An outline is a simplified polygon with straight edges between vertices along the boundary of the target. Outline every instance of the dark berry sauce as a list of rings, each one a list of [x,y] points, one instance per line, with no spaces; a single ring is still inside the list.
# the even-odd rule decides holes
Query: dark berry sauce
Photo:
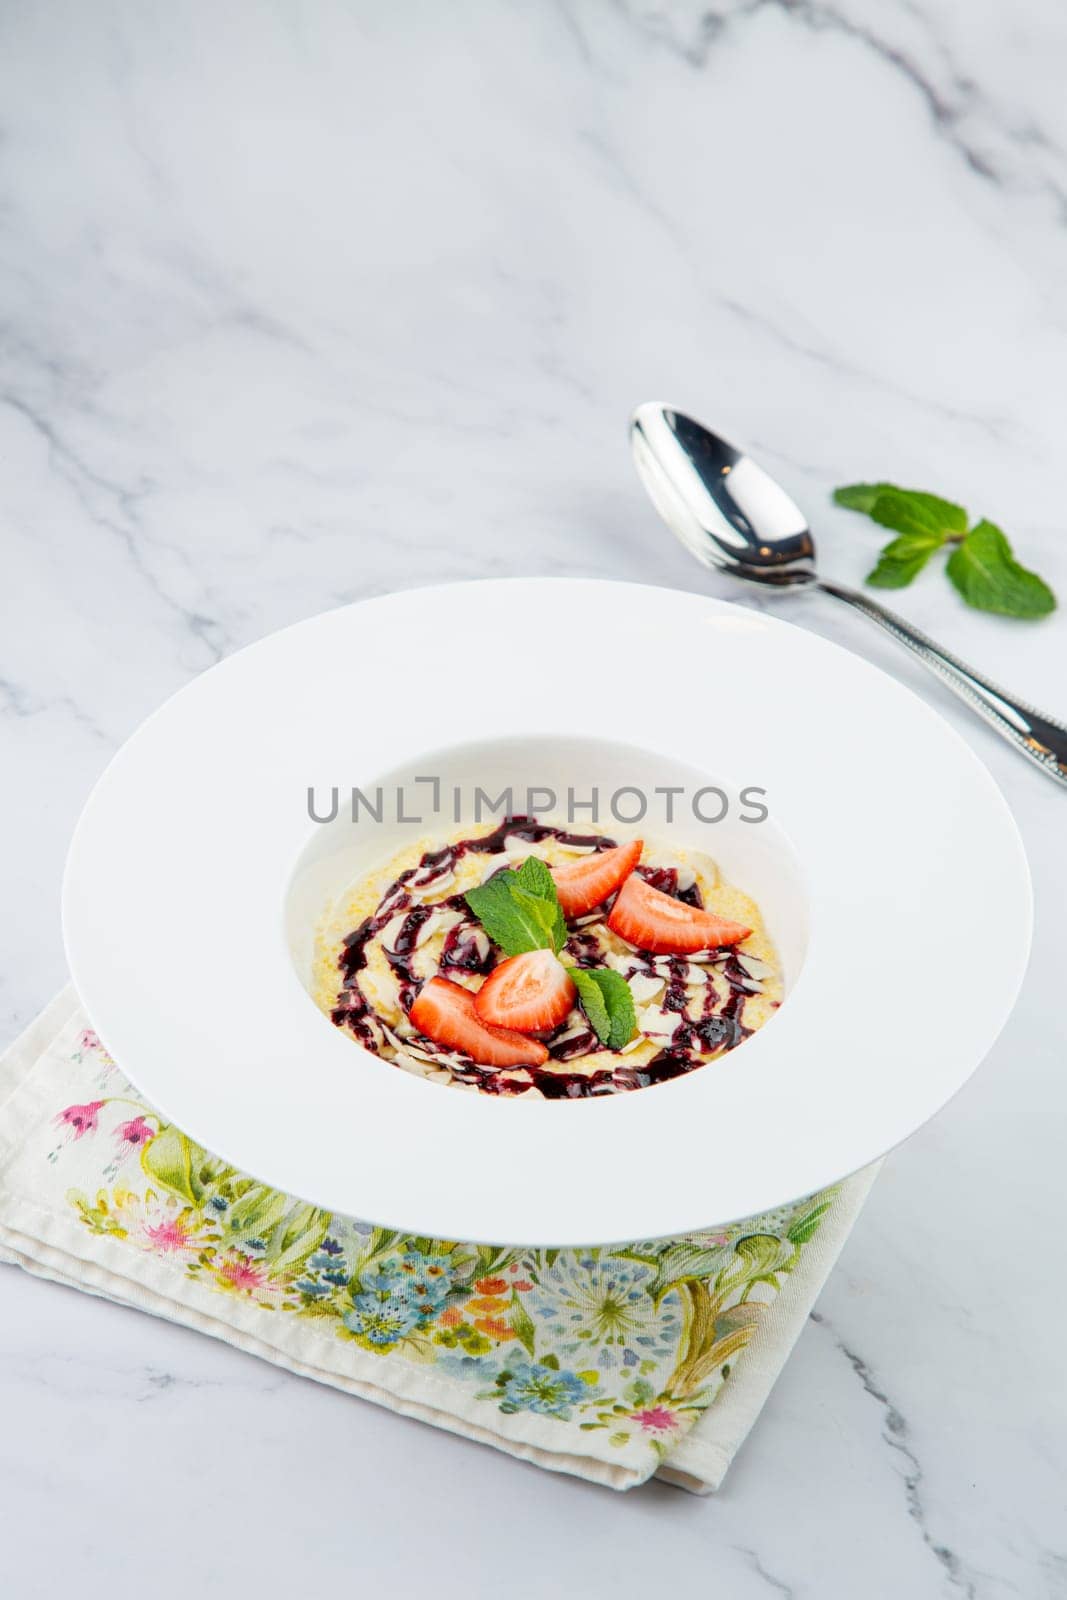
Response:
[[[416,1044],[456,1081],[495,1095],[518,1095],[534,1088],[547,1098],[584,1098],[651,1086],[685,1074],[704,1064],[709,1055],[729,1051],[752,1033],[741,1021],[746,997],[756,991],[733,950],[723,948],[696,993],[702,997],[700,1015],[692,1015],[697,1001],[686,983],[689,963],[684,957],[656,958],[634,951],[633,972],[666,980],[657,1005],[682,1017],[667,1046],[650,1061],[632,1065],[625,1053],[600,1046],[593,1030],[568,1020],[544,1040],[550,1061],[506,1070],[485,1066],[420,1036]],[[404,871],[387,889],[376,911],[345,938],[338,963],[343,983],[330,1016],[335,1025],[348,1029],[367,1048],[380,1054],[385,1040],[383,1025],[360,988],[359,975],[366,966],[368,945],[396,919],[400,921],[383,953],[398,981],[401,1010],[408,1013],[422,985],[413,964],[422,929],[435,912],[446,910],[458,917],[445,936],[439,965],[442,972],[486,975],[498,961],[497,951],[459,893],[427,903],[413,903],[413,893],[431,892],[438,881],[444,886],[462,856],[503,852],[509,838],[535,845],[549,838],[593,853],[615,848],[616,841],[608,836],[570,832],[529,818],[507,819],[485,836],[460,840],[424,854],[415,866]],[[584,923],[569,930],[564,955],[570,965],[592,969],[605,964],[595,926]],[[695,880],[680,887],[677,868],[641,865],[635,871],[654,888],[699,909],[704,903]],[[594,1052],[604,1058],[604,1068],[588,1072],[566,1072],[564,1063]]]
[[[692,906],[697,909],[703,909],[703,901],[699,887],[696,882],[679,889],[679,874],[676,868],[661,868],[639,865],[634,871],[652,887]]]

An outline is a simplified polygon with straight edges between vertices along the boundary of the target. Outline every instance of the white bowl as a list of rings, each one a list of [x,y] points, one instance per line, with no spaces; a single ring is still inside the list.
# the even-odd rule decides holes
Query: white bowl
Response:
[[[525,579],[410,591],[337,610],[283,631],[225,661],[168,701],[117,754],[92,794],[74,835],[64,885],[64,928],[73,981],[102,1039],[146,1096],[199,1142],[263,1180],[335,1211],[433,1236],[523,1244],[608,1242],[680,1233],[761,1212],[822,1188],[882,1155],[939,1110],[978,1065],[1009,1014],[1025,969],[1032,921],[1029,877],[1018,832],[994,782],[966,745],[925,703],[871,665],[808,632],[744,608],[669,590],[583,580]],[[428,801],[428,775],[441,777],[444,808],[453,788],[490,792],[531,782],[579,791],[682,786],[672,829],[646,816],[639,831],[705,849],[762,907],[784,963],[787,999],[769,1024],[724,1058],[660,1086],[589,1100],[506,1100],[429,1084],[368,1053],[324,1018],[307,993],[313,927],[330,896],[422,833],[451,831],[452,813],[414,825],[311,821],[307,796],[401,786]],[[700,784],[721,787],[730,807],[723,823],[698,822],[688,801]],[[740,792],[765,789],[768,820],[743,822]],[[603,813],[601,832],[634,833]]]

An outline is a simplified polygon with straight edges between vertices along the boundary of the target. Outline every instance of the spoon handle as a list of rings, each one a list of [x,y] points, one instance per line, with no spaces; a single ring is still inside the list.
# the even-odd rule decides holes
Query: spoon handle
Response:
[[[864,614],[906,647],[991,726],[1050,777],[1067,787],[1067,728],[1004,691],[896,615],[860,593],[821,578],[813,585]]]

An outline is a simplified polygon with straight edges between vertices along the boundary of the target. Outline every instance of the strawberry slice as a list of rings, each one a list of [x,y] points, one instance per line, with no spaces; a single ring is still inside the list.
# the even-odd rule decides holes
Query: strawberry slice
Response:
[[[504,961],[495,968],[475,996],[475,1010],[481,1021],[493,1026],[519,1030],[524,1033],[551,1030],[564,1020],[574,1005],[577,993],[575,983],[552,951],[540,949],[519,954]]]
[[[511,1030],[488,1027],[480,1020],[475,1009],[475,996],[465,988],[446,979],[434,977],[423,986],[410,1010],[411,1022],[428,1038],[451,1049],[459,1050],[481,1065],[503,1068],[527,1064],[540,1065],[548,1056],[544,1044]]]
[[[641,839],[629,844],[586,856],[574,862],[556,866],[550,869],[564,917],[571,918],[582,916],[600,904],[616,891],[637,864],[643,847]]]
[[[641,949],[652,953],[681,954],[738,943],[752,931],[748,927],[719,917],[708,911],[693,907],[654,888],[635,873],[625,881],[608,918],[608,927],[620,937]]]

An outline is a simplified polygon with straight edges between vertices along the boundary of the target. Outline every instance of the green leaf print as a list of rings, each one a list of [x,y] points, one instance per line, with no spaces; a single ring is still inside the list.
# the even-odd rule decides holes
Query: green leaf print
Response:
[[[247,1238],[266,1235],[277,1223],[286,1212],[292,1202],[285,1195],[264,1185],[254,1184],[232,1206],[227,1216],[227,1231],[232,1237]]]
[[[625,1250],[617,1252],[620,1256],[654,1266],[656,1275],[646,1287],[656,1305],[672,1290],[687,1279],[703,1279],[723,1268],[724,1260],[732,1260],[732,1253],[721,1245],[706,1246],[684,1238],[666,1242],[654,1256],[643,1252]]]
[[[791,1243],[799,1246],[811,1239],[817,1231],[822,1218],[829,1208],[830,1202],[825,1201],[803,1216],[797,1219],[789,1228],[787,1236]]]
[[[535,1342],[536,1332],[535,1325],[526,1310],[518,1293],[513,1291],[511,1299],[510,1323],[517,1337],[532,1358],[535,1353]]]
[[[761,1277],[773,1271],[782,1259],[782,1242],[777,1236],[768,1234],[754,1234],[741,1238],[734,1246],[737,1256],[741,1258],[752,1277]]]
[[[299,1268],[318,1248],[327,1234],[331,1213],[305,1203],[292,1211],[276,1226],[267,1242],[265,1257],[270,1263],[274,1272],[279,1273]]]
[[[193,1205],[198,1205],[201,1197],[199,1185],[193,1173],[193,1147],[190,1140],[173,1125],[164,1125],[157,1136],[143,1147],[140,1162],[147,1175],[163,1187],[179,1195]]]

